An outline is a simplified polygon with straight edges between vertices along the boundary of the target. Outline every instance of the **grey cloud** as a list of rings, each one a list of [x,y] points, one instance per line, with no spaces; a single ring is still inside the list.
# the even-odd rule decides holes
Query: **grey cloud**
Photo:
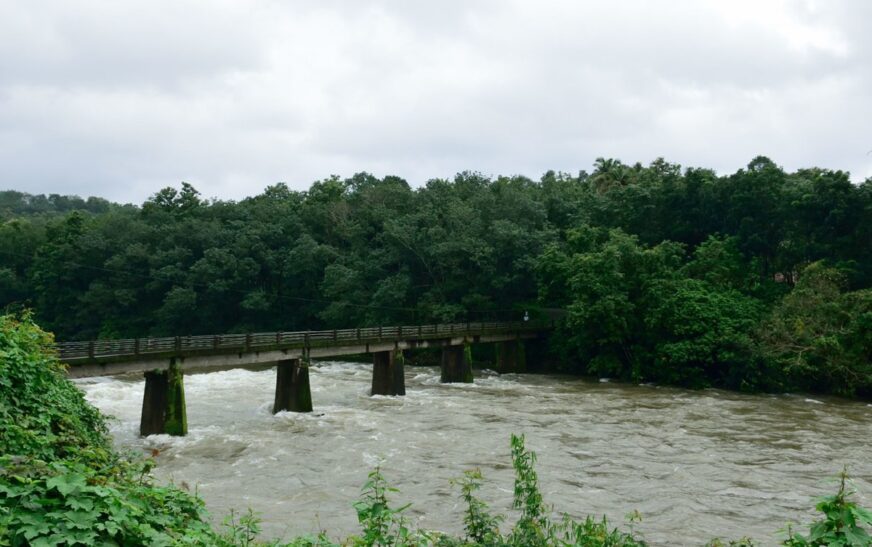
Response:
[[[766,154],[790,169],[811,165],[852,170],[857,181],[872,174],[872,135],[863,122],[872,118],[869,90],[872,42],[862,25],[872,17],[872,5],[861,0],[825,2],[642,2],[601,3],[500,1],[421,3],[386,0],[370,2],[197,2],[190,0],[169,7],[152,3],[78,2],[74,8],[41,1],[0,8],[0,186],[35,192],[93,194],[137,202],[163,186],[187,179],[209,196],[241,198],[279,180],[299,189],[330,174],[349,175],[360,170],[404,176],[414,184],[467,169],[537,177],[547,169],[574,171],[589,167],[598,155],[645,162],[662,155],[672,161],[732,172],[757,154]]]
[[[183,1],[167,3],[147,2],[57,2],[35,0],[26,2],[6,2],[0,9],[0,83],[70,86],[128,86],[155,87],[172,86],[185,79],[258,66],[265,43],[260,43],[256,28],[239,24],[248,10],[233,6],[224,8],[217,2],[210,8],[199,2]]]

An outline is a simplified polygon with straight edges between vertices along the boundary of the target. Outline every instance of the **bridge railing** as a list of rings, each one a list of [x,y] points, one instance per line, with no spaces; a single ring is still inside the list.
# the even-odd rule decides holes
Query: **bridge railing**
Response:
[[[134,357],[142,355],[199,353],[236,351],[247,352],[261,349],[326,346],[354,341],[365,342],[433,338],[460,335],[470,335],[516,331],[535,331],[550,328],[553,324],[531,321],[519,322],[473,322],[442,324],[371,327],[317,331],[274,332],[122,339],[64,342],[57,343],[56,347],[61,360],[83,361],[108,357]]]

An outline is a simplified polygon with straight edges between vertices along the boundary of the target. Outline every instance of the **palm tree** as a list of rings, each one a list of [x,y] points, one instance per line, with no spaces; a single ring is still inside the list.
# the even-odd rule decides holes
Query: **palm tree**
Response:
[[[600,157],[594,163],[595,170],[590,179],[591,183],[599,193],[605,193],[616,187],[626,186],[630,182],[631,174],[631,169],[619,160],[611,158],[607,159]]]

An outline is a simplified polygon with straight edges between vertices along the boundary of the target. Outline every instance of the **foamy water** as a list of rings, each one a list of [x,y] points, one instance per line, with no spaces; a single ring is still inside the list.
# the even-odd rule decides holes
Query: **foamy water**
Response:
[[[188,437],[137,437],[144,384],[141,379],[107,378],[77,381],[89,400],[105,413],[115,416],[110,428],[119,448],[158,453],[155,473],[160,480],[186,484],[205,499],[212,515],[219,520],[230,511],[251,508],[263,517],[264,537],[284,538],[325,528],[335,537],[358,530],[352,506],[369,471],[379,464],[390,482],[401,490],[396,502],[413,502],[409,514],[416,526],[455,532],[462,529],[462,505],[449,481],[478,466],[488,480],[481,494],[496,510],[511,514],[512,476],[509,453],[509,434],[526,433],[528,447],[539,454],[537,467],[546,502],[575,516],[606,513],[617,524],[632,510],[640,510],[644,521],[635,527],[654,545],[698,545],[715,536],[752,536],[769,545],[776,542],[775,532],[790,519],[806,522],[813,514],[814,497],[834,491],[830,478],[847,464],[866,506],[872,506],[872,425],[870,404],[797,396],[750,396],[713,390],[694,391],[536,375],[479,375],[474,384],[441,385],[437,368],[408,368],[406,397],[370,397],[371,365],[331,362],[314,365],[310,374],[315,412],[271,414],[275,383],[275,370],[235,370],[185,376],[189,433]]]

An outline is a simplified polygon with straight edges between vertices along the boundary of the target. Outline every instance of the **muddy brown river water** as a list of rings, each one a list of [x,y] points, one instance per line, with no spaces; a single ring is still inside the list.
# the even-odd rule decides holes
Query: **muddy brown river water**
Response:
[[[661,387],[586,381],[562,376],[478,374],[474,385],[440,385],[438,368],[407,368],[407,397],[370,397],[371,365],[327,361],[313,366],[311,377],[315,413],[271,415],[275,370],[235,370],[185,376],[189,435],[183,438],[137,436],[144,383],[140,379],[108,378],[77,381],[92,403],[115,418],[110,429],[118,447],[147,451],[158,450],[156,476],[195,487],[218,521],[232,509],[251,508],[262,516],[264,537],[280,539],[325,528],[335,537],[358,530],[353,503],[368,472],[379,463],[391,484],[401,490],[395,501],[413,503],[408,515],[417,527],[455,532],[462,530],[462,505],[449,481],[478,466],[488,480],[481,494],[495,509],[511,516],[512,474],[509,453],[509,433],[525,433],[528,447],[538,453],[537,469],[546,502],[571,515],[604,514],[623,526],[625,514],[638,509],[644,520],[635,527],[652,545],[700,545],[713,537],[752,536],[764,545],[776,544],[779,530],[790,520],[805,523],[813,516],[814,497],[835,491],[832,477],[847,464],[862,504],[872,507],[872,404],[798,395],[745,395],[715,390],[691,391]]]

